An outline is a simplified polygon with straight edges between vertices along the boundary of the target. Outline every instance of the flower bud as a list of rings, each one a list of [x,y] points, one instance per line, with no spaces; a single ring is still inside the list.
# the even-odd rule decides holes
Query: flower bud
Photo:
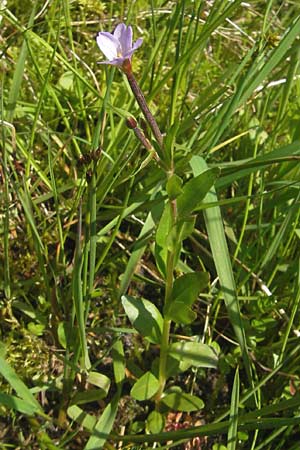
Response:
[[[132,117],[128,117],[126,120],[126,125],[129,129],[133,129],[137,128],[137,124],[136,120]]]

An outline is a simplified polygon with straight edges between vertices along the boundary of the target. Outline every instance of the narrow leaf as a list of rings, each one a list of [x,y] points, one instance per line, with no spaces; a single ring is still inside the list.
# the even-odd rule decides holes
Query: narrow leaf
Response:
[[[238,437],[238,417],[239,395],[239,391],[240,387],[239,374],[238,368],[237,367],[235,375],[231,398],[231,403],[229,424],[228,435],[227,446],[228,450],[235,450],[237,445]]]
[[[241,349],[249,381],[252,383],[251,369],[247,346],[245,331],[240,311],[239,303],[236,292],[236,287],[231,264],[222,218],[220,207],[216,206],[204,209],[204,216],[211,249],[214,261],[219,278],[220,283],[229,317]],[[190,162],[194,175],[197,176],[201,170],[205,171],[207,167],[206,163],[202,157],[194,156]],[[204,199],[204,203],[210,203],[217,202],[217,196],[214,186]]]
[[[94,427],[92,435],[89,439],[87,443],[84,448],[84,450],[101,450],[105,443],[108,438],[114,423],[118,407],[119,399],[118,393],[106,407],[103,412],[100,418]]]
[[[74,396],[71,401],[71,405],[78,405],[98,401],[106,397],[106,392],[102,389],[92,389],[85,391],[81,392],[77,392]]]
[[[155,252],[155,258],[157,267],[165,279],[166,275],[166,266],[168,250],[168,240],[173,223],[172,222],[172,215],[170,202],[166,203],[160,220],[157,229],[156,233]]]
[[[177,204],[178,212],[179,217],[183,217],[188,215],[200,204],[207,193],[213,184],[216,178],[219,171],[215,169],[208,169],[204,171],[199,175],[195,176],[184,185],[182,194],[178,196],[177,200]]]
[[[169,179],[167,183],[166,188],[168,195],[169,199],[172,200],[176,199],[182,192],[182,180],[178,175],[174,174],[169,178]]]

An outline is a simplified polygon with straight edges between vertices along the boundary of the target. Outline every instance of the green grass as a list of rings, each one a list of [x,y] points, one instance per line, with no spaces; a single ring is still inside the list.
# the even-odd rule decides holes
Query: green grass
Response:
[[[299,106],[300,77],[299,68],[300,9],[295,2],[190,1],[171,2],[139,0],[135,2],[86,0],[41,2],[0,2],[1,39],[0,238],[0,448],[75,449],[175,447],[186,448],[189,441],[206,449],[296,449],[300,430],[299,369],[300,229],[299,214],[300,145]],[[132,57],[133,73],[164,136],[163,146],[154,141],[123,72],[117,68],[96,64],[104,58],[94,41],[98,31],[111,31],[119,21],[133,26],[134,40],[143,36],[143,44]],[[127,117],[134,117],[149,139],[158,157],[149,154],[126,124]]]

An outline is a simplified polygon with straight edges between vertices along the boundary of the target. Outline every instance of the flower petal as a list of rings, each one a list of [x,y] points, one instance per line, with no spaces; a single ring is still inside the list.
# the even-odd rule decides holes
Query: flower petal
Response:
[[[122,40],[122,36],[126,33],[126,25],[123,23],[119,23],[115,28],[113,32],[114,37],[120,42]]]
[[[132,49],[135,51],[137,49],[141,46],[143,42],[143,38],[138,38],[140,39],[136,39],[138,40],[133,44]]]
[[[123,55],[124,59],[128,59],[130,60],[133,53],[141,46],[143,39],[141,38],[139,39],[135,42],[133,46],[127,53]]]
[[[132,36],[133,34],[131,25],[127,27],[124,23],[120,23],[114,29],[113,33],[104,32],[100,32],[96,38],[98,46],[107,58],[107,60],[99,63],[104,64],[110,64],[122,67],[126,60],[131,60],[132,55],[137,48],[139,48],[143,41],[143,39],[138,39],[132,46]]]
[[[97,62],[100,64],[106,64],[118,66],[122,66],[122,65],[124,62],[126,58],[120,57],[121,58],[116,58],[112,60],[109,60]]]
[[[117,56],[120,49],[118,38],[117,40],[116,37],[110,33],[106,32],[100,32],[97,37],[96,40],[98,45],[100,49],[103,53],[108,59],[108,60],[112,60],[117,57]]]
[[[120,44],[122,49],[122,54],[124,55],[132,49],[132,34],[133,36],[132,27],[130,26],[128,26],[126,30],[122,35],[120,40]]]

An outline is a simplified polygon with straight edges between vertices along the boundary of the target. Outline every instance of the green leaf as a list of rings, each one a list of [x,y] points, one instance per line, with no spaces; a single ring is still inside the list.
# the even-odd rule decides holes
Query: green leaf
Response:
[[[164,153],[168,154],[163,156],[167,156],[167,161],[165,162],[169,163],[172,161],[173,157],[175,143],[176,139],[176,135],[180,126],[180,121],[175,121],[169,128],[165,138],[164,141],[164,146],[165,148]]]
[[[198,176],[194,177],[190,180],[184,185],[182,194],[178,196],[177,200],[177,204],[178,212],[179,217],[184,217],[189,215],[202,201],[209,190],[213,184],[220,170],[213,168],[215,169],[208,169],[203,172]]]
[[[84,450],[101,450],[105,443],[108,438],[114,423],[118,407],[120,397],[117,393],[113,398],[111,402],[106,406],[100,418],[95,425],[93,429],[92,434],[84,448]]]
[[[45,325],[44,324],[40,324],[32,322],[29,322],[27,326],[27,327],[30,332],[31,333],[36,336],[42,336],[45,329]]]
[[[157,206],[156,204],[148,214],[144,224],[137,238],[135,243],[130,257],[127,263],[125,271],[122,275],[119,289],[118,290],[118,298],[125,294],[127,290],[131,280],[135,272],[137,266],[144,253],[148,243],[152,236],[152,231],[155,226],[155,221],[157,210],[161,210],[160,209],[162,205],[162,200]]]
[[[216,353],[213,348],[206,344],[198,342],[194,342],[180,341],[170,345],[168,354],[174,358],[180,361],[179,365],[179,369],[182,371],[187,370],[190,366],[199,367],[203,367],[212,368],[216,369],[218,364],[218,357]]]
[[[175,280],[172,293],[172,299],[165,309],[164,313],[167,318],[176,322],[177,323],[189,324],[196,318],[196,314],[191,309],[192,304],[197,300],[199,294],[207,285],[209,281],[209,276],[207,272],[191,272],[183,275]]]
[[[96,372],[90,372],[87,378],[87,381],[91,384],[101,389],[107,394],[109,390],[110,386],[110,380],[106,375]]]
[[[3,393],[0,393],[0,405],[3,405],[8,408],[11,409],[15,410],[23,414],[30,416],[32,416],[37,412],[36,407],[27,401],[21,399],[15,396]]]
[[[159,382],[157,378],[150,372],[148,371],[140,378],[137,381],[132,388],[130,393],[132,397],[136,399],[137,400],[142,401],[147,400],[153,397],[158,390],[159,388]]]
[[[154,304],[147,300],[143,299],[139,299],[129,296],[122,296],[122,303],[126,313],[130,321],[136,330],[150,342],[152,343],[159,344],[161,340],[162,331],[163,325],[163,319],[159,311]]]
[[[173,321],[178,324],[184,324],[186,325],[191,323],[197,318],[197,314],[188,306],[181,302],[172,302],[168,308],[167,312],[165,313],[165,317],[168,319]]]
[[[174,224],[170,230],[165,244],[168,250],[172,251],[176,254],[175,261],[177,261],[179,257],[182,245],[182,241],[193,233],[195,224],[196,216],[188,216],[187,218],[179,220]]]
[[[38,413],[42,411],[42,409],[40,405],[27,387],[19,377],[12,367],[7,363],[5,359],[0,356],[0,372],[2,375],[16,392],[18,396],[22,399],[27,403],[28,407],[31,407],[34,411]]]
[[[165,279],[166,276],[166,263],[167,259],[168,249],[167,243],[173,223],[172,222],[172,215],[170,202],[166,203],[161,217],[157,229],[156,234],[155,251],[154,249],[156,264],[158,269]]]
[[[61,346],[65,349],[66,349],[67,345],[67,340],[65,327],[65,323],[63,322],[59,322],[57,329],[57,332],[58,340]]]
[[[166,188],[168,195],[169,199],[172,200],[176,199],[182,192],[182,186],[183,182],[181,178],[178,175],[174,174],[168,179],[167,183]]]
[[[238,416],[239,398],[240,384],[238,367],[237,367],[234,380],[234,383],[231,396],[231,401],[230,414],[228,434],[227,441],[227,446],[228,450],[234,450],[237,448],[238,436]]]
[[[250,384],[252,384],[251,366],[248,351],[245,330],[241,314],[236,290],[236,286],[234,277],[222,219],[221,211],[219,206],[214,206],[204,210],[204,216],[211,249],[221,288],[223,292],[225,304],[227,309],[230,321],[233,327],[239,344],[241,349],[246,369]],[[204,174],[208,166],[203,158],[198,156],[193,156],[190,162],[194,175],[198,175],[202,170]],[[205,197],[204,203],[211,203],[219,201],[214,187]]]
[[[177,359],[170,355],[168,355],[167,358],[166,377],[173,377],[177,374],[181,372],[182,372],[179,366],[180,366],[180,362],[179,359]],[[153,364],[152,367],[153,369]]]
[[[196,301],[200,292],[207,287],[209,280],[209,276],[207,272],[194,272],[190,273],[187,273],[176,279],[173,286],[172,295],[172,301],[184,302],[191,305]]]
[[[188,412],[201,410],[204,406],[204,402],[199,398],[190,394],[185,393],[181,392],[173,392],[168,394],[161,399],[162,403],[171,409],[177,411],[186,411]]]
[[[66,71],[66,72],[62,74],[58,81],[58,86],[62,88],[63,89],[70,91],[74,89],[74,76],[73,72],[69,71]]]
[[[21,85],[23,80],[24,83],[24,75],[25,65],[28,53],[28,44],[27,39],[24,39],[20,50],[20,54],[16,63],[16,67],[15,67],[11,85],[8,97],[7,106],[7,110],[8,110],[6,118],[7,122],[13,122],[13,120],[18,98],[21,91]],[[34,22],[36,13],[36,9],[38,5],[38,1],[34,1],[33,5],[28,23],[26,29],[28,30],[32,29]],[[2,8],[5,4],[1,4]]]
[[[267,153],[260,155],[255,158],[250,158],[227,163],[224,165],[224,169],[228,168],[223,176],[218,179],[216,183],[216,189],[223,188],[228,185],[237,181],[238,179],[243,178],[261,169],[266,168],[273,164],[296,159],[300,154],[300,144],[298,140],[292,143],[282,147],[277,148]],[[199,167],[201,166],[201,162],[196,162],[200,157],[196,156],[191,159],[191,164],[198,170],[195,164]],[[230,173],[228,175],[228,169]]]
[[[124,381],[125,377],[125,359],[123,345],[121,340],[117,340],[114,344],[111,351],[111,355],[113,360],[113,365],[114,375],[117,386],[121,387],[121,383]]]
[[[83,427],[90,432],[92,432],[97,420],[96,417],[89,414],[84,411],[79,407],[75,405],[71,405],[73,406],[68,407],[67,412],[68,416],[73,420],[75,421]]]
[[[98,401],[106,397],[106,393],[104,390],[100,389],[92,389],[85,391],[81,392],[77,392],[74,396],[71,401],[71,405],[77,405],[84,404],[96,401]]]
[[[134,421],[130,426],[130,432],[135,434],[140,433],[145,430],[145,421]]]
[[[83,301],[84,296],[82,278],[82,274],[84,263],[84,255],[82,251],[80,242],[77,239],[74,265],[74,269],[72,275],[72,288],[74,303],[75,312],[78,323],[79,340],[80,344],[81,352],[81,365],[85,370],[90,369],[91,365],[89,357],[87,341],[85,326],[85,310],[84,299]]]
[[[163,430],[165,423],[164,416],[157,411],[152,411],[148,416],[146,422],[147,429],[150,433],[154,434],[163,431]]]

